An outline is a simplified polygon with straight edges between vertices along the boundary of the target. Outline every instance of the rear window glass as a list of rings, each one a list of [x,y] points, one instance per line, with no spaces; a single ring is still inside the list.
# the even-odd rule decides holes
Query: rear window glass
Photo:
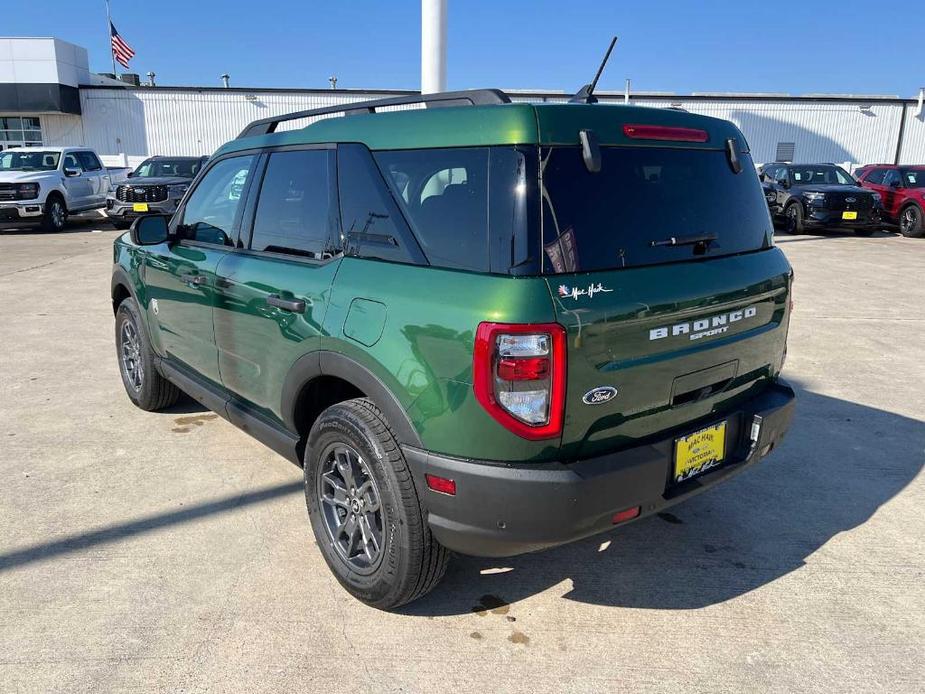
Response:
[[[710,243],[707,258],[749,251],[765,247],[772,228],[767,206],[758,177],[748,174],[755,169],[749,155],[741,153],[743,173],[734,174],[723,151],[645,147],[602,147],[602,169],[597,173],[588,173],[579,147],[554,147],[541,150],[544,272],[559,273],[600,270],[692,260],[695,246],[651,245],[674,237],[679,239],[715,235],[717,239]]]

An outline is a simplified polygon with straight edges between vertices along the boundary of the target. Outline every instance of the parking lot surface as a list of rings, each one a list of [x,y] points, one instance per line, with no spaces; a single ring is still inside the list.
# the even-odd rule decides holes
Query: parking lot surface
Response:
[[[836,235],[779,238],[796,271],[795,309],[785,373],[799,391],[796,419],[783,446],[755,469],[662,515],[554,551],[502,560],[455,557],[444,582],[430,595],[395,614],[381,613],[354,600],[337,585],[314,544],[305,510],[301,471],[218,417],[186,399],[166,413],[135,410],[123,392],[115,358],[109,288],[114,230],[91,219],[55,236],[24,230],[0,233],[0,688],[4,691],[145,691],[489,692],[596,691],[671,692],[922,691],[925,646],[925,343],[925,242],[884,233],[870,238]]]

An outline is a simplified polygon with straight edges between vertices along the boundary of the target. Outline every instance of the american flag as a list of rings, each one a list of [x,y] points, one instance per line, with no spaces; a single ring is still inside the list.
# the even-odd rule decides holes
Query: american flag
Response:
[[[122,39],[112,22],[110,22],[111,34],[111,41],[113,56],[119,63],[127,69],[129,68],[129,61],[134,57],[135,53],[133,49]]]

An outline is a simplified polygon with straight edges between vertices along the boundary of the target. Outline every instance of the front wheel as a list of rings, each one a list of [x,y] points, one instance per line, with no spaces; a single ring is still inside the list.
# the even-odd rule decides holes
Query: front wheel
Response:
[[[63,202],[59,196],[55,194],[50,196],[46,202],[44,215],[42,221],[42,230],[50,232],[60,232],[65,228],[67,220],[67,210]]]
[[[919,238],[925,236],[925,227],[923,227],[923,214],[922,209],[913,204],[902,210],[900,214],[900,230],[904,237]]]
[[[791,203],[785,210],[785,231],[789,234],[798,234],[803,232],[803,211],[800,203]]]
[[[373,403],[365,399],[356,399],[334,405],[321,414],[309,434],[304,461],[305,492],[309,516],[317,543],[327,564],[343,587],[356,598],[374,607],[389,610],[418,599],[433,589],[445,574],[449,553],[432,536],[406,461],[383,415]]]

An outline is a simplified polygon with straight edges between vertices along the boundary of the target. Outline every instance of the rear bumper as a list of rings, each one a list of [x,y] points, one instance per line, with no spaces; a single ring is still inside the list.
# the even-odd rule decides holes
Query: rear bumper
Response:
[[[770,453],[782,439],[793,417],[794,391],[779,380],[762,393],[731,411],[650,444],[591,459],[570,463],[502,464],[455,459],[407,447],[403,449],[427,509],[429,526],[439,542],[453,551],[476,556],[509,556],[560,545],[613,528],[614,513],[641,506],[640,518],[656,513],[741,472]],[[728,420],[728,461],[705,475],[674,486],[668,487],[675,438],[722,419]],[[456,496],[450,496],[429,490],[423,475],[432,474],[456,481]],[[762,418],[757,443],[748,440],[755,414]]]

